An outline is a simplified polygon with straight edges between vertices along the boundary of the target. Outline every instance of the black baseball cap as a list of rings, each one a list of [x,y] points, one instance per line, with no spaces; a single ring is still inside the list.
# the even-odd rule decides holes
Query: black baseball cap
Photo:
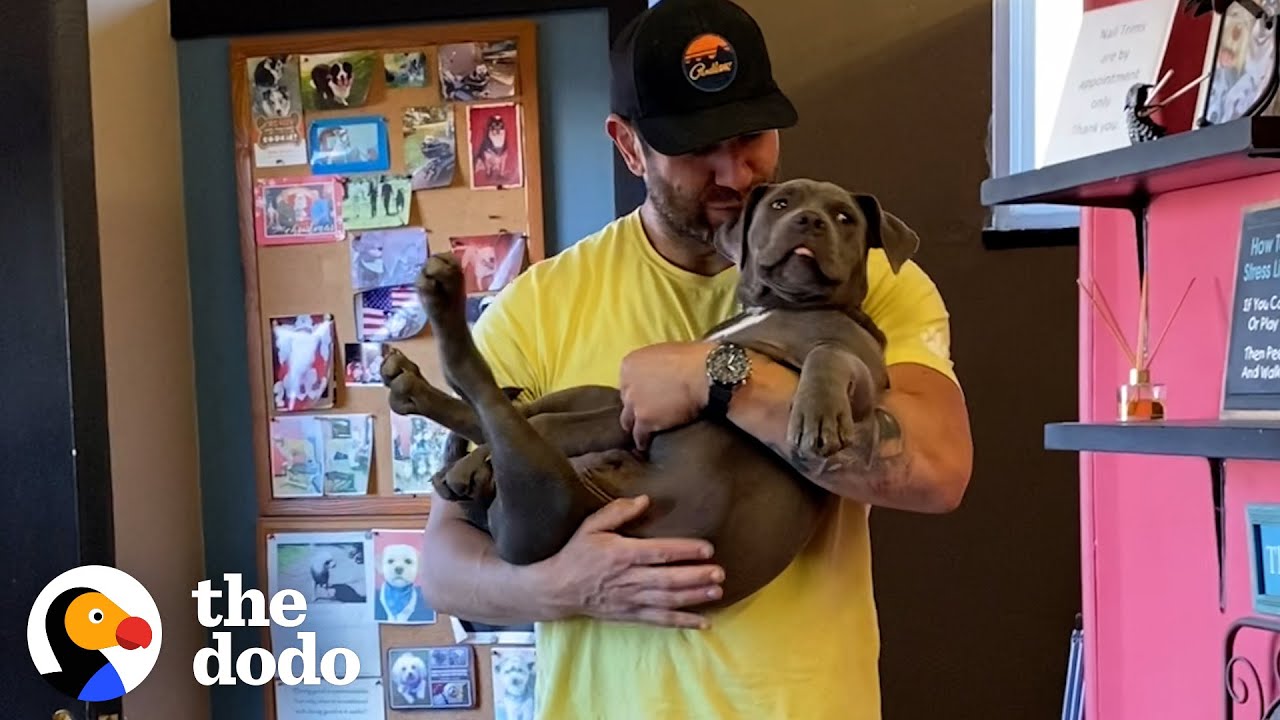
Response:
[[[731,0],[662,0],[629,23],[619,35],[611,49],[612,111],[628,119],[652,148],[665,155],[680,155],[744,134],[794,126],[799,118],[796,109],[775,83],[763,34],[752,16]]]

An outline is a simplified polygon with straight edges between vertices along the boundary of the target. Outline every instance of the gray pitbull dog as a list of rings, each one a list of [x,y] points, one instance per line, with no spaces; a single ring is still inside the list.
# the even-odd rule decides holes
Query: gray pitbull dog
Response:
[[[832,495],[797,472],[774,451],[728,422],[702,419],[654,435],[646,453],[637,452],[631,436],[619,425],[622,405],[618,389],[593,385],[562,390],[523,404],[512,401],[517,389],[501,388],[474,344],[465,319],[465,286],[457,260],[447,253],[431,256],[416,284],[439,346],[444,373],[457,398],[430,385],[406,356],[394,350],[381,366],[391,408],[401,414],[421,414],[454,432],[448,465],[432,480],[439,499],[461,503],[470,523],[492,535],[500,558],[517,565],[538,562],[561,550],[587,516],[618,497],[649,496],[648,512],[618,531],[627,536],[703,538],[711,542],[725,575],[722,596],[699,607],[724,607],[751,595],[783,571],[812,536]],[[764,354],[799,373],[787,439],[796,457],[825,458],[849,446],[855,437],[878,436],[881,418],[874,408],[889,382],[883,356],[885,337],[860,307],[868,291],[867,258],[870,247],[883,249],[895,274],[918,248],[919,237],[900,220],[882,209],[875,197],[809,179],[762,185],[751,191],[738,218],[717,230],[714,246],[741,269],[738,297],[745,311],[713,329],[707,337],[734,342]]]

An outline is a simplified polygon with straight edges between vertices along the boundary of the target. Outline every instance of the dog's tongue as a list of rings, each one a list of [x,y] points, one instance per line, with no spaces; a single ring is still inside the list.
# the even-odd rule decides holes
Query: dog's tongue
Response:
[[[792,251],[795,255],[811,257],[815,257],[813,251],[807,247],[802,245],[797,247]]]

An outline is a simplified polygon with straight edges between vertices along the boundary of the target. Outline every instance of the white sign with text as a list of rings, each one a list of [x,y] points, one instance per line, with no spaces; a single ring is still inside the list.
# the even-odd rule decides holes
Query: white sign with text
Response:
[[[1132,0],[1084,13],[1071,62],[1064,84],[1053,130],[1047,145],[1044,164],[1052,164],[1099,153],[1129,145],[1124,113],[1125,96],[1135,83],[1153,83],[1157,81],[1179,0]],[[1165,87],[1178,87],[1175,78]]]

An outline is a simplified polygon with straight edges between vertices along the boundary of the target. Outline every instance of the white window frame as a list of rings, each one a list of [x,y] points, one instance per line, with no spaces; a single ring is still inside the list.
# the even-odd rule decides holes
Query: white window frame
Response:
[[[1035,88],[1036,76],[1036,0],[993,0],[992,115],[990,127],[990,171],[993,177],[1002,177],[1034,169],[1036,164],[1035,130],[1036,126]],[[1073,206],[1049,205],[1010,205],[992,207],[990,228],[999,230],[1079,228],[1080,208]],[[1083,0],[1046,0],[1050,2],[1079,2]]]

